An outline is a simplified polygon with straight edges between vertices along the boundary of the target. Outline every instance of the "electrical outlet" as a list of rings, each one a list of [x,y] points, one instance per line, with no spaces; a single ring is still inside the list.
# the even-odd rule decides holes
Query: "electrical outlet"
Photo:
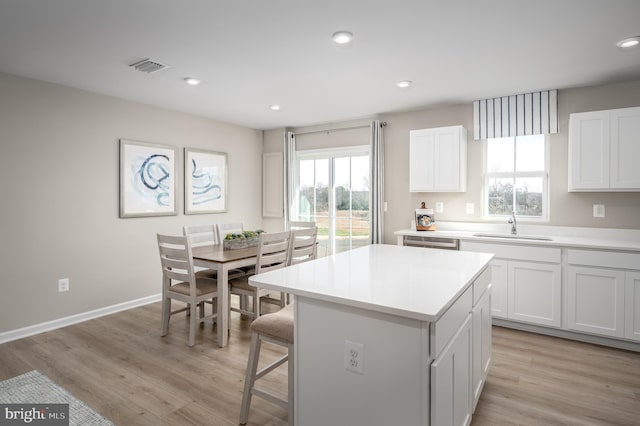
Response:
[[[436,202],[435,205],[435,212],[438,213],[442,213],[444,210],[444,206],[443,202]]]
[[[466,213],[469,214],[474,214],[474,204],[472,203],[466,203]]]
[[[58,291],[60,292],[64,292],[69,291],[69,279],[67,278],[63,278],[58,281]]]
[[[363,344],[359,343],[353,342],[346,340],[345,343],[345,351],[344,362],[346,370],[361,374],[364,374],[364,348]]]
[[[387,212],[387,202],[385,201],[383,205],[384,209],[383,207],[384,212]]]
[[[599,204],[594,204],[593,207],[593,217],[598,218],[604,218],[605,216],[605,205]]]

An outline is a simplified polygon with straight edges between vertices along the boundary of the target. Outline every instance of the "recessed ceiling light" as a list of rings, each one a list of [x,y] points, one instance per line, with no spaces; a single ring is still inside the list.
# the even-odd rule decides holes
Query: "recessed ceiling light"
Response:
[[[628,38],[624,39],[617,42],[617,46],[621,48],[626,49],[637,47],[640,43],[640,36],[635,36]]]
[[[411,86],[412,85],[412,81],[408,80],[404,80],[396,83],[396,86],[399,88],[407,88]]]
[[[277,111],[281,110],[281,106],[276,104],[271,104],[273,105],[269,105],[269,109],[274,110],[272,111]]]
[[[332,36],[332,40],[337,44],[342,45],[349,44],[353,39],[353,35],[351,32],[345,31],[337,31],[339,32],[335,32]]]
[[[194,86],[196,86],[200,84],[202,82],[199,79],[191,77],[184,78],[184,80],[187,84]]]

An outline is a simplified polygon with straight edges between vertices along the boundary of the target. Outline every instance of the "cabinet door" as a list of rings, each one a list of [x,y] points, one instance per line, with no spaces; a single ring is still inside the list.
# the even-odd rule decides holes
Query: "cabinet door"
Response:
[[[431,364],[431,425],[448,425],[461,426],[470,424],[472,412],[471,405],[471,348],[472,340],[471,315],[469,315],[449,344]]]
[[[635,340],[640,341],[640,273],[634,272],[627,272],[625,275],[626,288],[625,289],[625,300],[626,304],[625,309],[625,337]]]
[[[617,270],[587,267],[569,266],[568,271],[567,303],[568,321],[567,325],[569,329],[614,337],[624,337],[624,293],[625,289],[624,272]]]
[[[504,260],[493,260],[490,265],[491,268],[492,286],[493,291],[491,305],[493,317],[507,319],[508,315],[508,262]]]
[[[508,315],[509,319],[556,327],[561,327],[561,266],[554,264],[509,261],[508,284]]]
[[[472,382],[473,410],[474,412],[483,388],[489,369],[491,360],[492,328],[491,301],[491,293],[492,287],[490,285],[472,311],[472,337],[473,341],[472,352]]]
[[[461,183],[461,163],[463,143],[460,126],[435,129],[434,142],[434,179],[433,186],[435,191],[453,191],[453,192],[466,190],[466,181]]]
[[[569,191],[601,189],[609,187],[610,142],[609,111],[597,111],[585,113],[570,114],[569,145]]]
[[[410,192],[432,191],[434,188],[434,160],[435,132],[429,128],[422,130],[415,130],[410,132]]]
[[[611,146],[610,183],[613,189],[640,189],[640,167],[638,167],[638,159],[640,159],[640,107],[613,110],[610,114]]]

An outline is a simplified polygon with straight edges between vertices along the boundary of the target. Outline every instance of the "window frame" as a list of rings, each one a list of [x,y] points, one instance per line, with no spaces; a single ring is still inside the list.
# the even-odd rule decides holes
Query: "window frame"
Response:
[[[489,182],[491,178],[524,178],[537,177],[542,178],[542,215],[539,217],[515,215],[517,219],[522,222],[545,223],[550,221],[550,175],[549,171],[550,167],[550,151],[549,134],[544,134],[544,152],[544,171],[510,172],[488,172],[488,140],[492,138],[482,140],[483,146],[483,172],[482,195],[482,214],[483,220],[488,221],[502,222],[510,218],[512,214],[502,215],[489,215],[489,202],[488,198],[489,188]],[[512,137],[517,140],[518,136]],[[514,152],[514,163],[515,161],[515,150]]]

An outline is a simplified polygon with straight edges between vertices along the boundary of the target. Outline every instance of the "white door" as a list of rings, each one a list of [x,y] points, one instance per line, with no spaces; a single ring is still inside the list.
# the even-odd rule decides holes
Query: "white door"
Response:
[[[626,284],[625,293],[625,299],[626,303],[625,310],[625,337],[635,340],[640,341],[640,273],[636,272],[626,272],[625,277]]]
[[[471,389],[471,351],[472,339],[471,314],[467,319],[449,344],[431,364],[431,425],[446,425],[461,426],[470,424],[472,412]]]
[[[435,132],[430,129],[424,129],[420,130],[415,130],[410,132],[410,155],[409,162],[410,192],[431,191],[434,189],[434,160]]]
[[[472,337],[473,341],[472,358],[472,379],[473,411],[475,409],[481,393],[487,376],[491,361],[492,327],[491,302],[491,293],[492,289],[490,285],[476,305],[472,309]]]
[[[319,254],[321,256],[348,250],[370,244],[370,219],[369,158],[368,149],[364,147],[355,147],[350,149],[317,150],[297,152],[297,216],[295,220],[316,222],[318,228]]]
[[[600,268],[569,266],[568,273],[567,301],[568,329],[615,337],[624,337],[624,323],[625,275],[623,271]]]
[[[490,263],[493,291],[491,305],[492,313],[493,317],[507,319],[508,317],[508,261],[497,259],[499,260],[494,260]]]
[[[627,189],[636,189],[640,188],[640,167],[638,167],[638,161],[640,158],[640,107],[636,108],[628,108],[611,111],[610,117],[611,137],[611,167],[610,182],[612,188]]]
[[[435,134],[433,158],[435,159],[433,166],[433,189],[437,191],[461,191],[460,172],[460,155],[461,157],[460,126],[437,129]]]
[[[585,113],[570,114],[569,161],[569,190],[577,190],[600,189],[609,187],[610,140],[609,111],[596,111]]]
[[[509,319],[518,320],[538,324],[557,327],[561,327],[561,266],[553,264],[509,261],[508,292],[509,301],[508,314]]]

